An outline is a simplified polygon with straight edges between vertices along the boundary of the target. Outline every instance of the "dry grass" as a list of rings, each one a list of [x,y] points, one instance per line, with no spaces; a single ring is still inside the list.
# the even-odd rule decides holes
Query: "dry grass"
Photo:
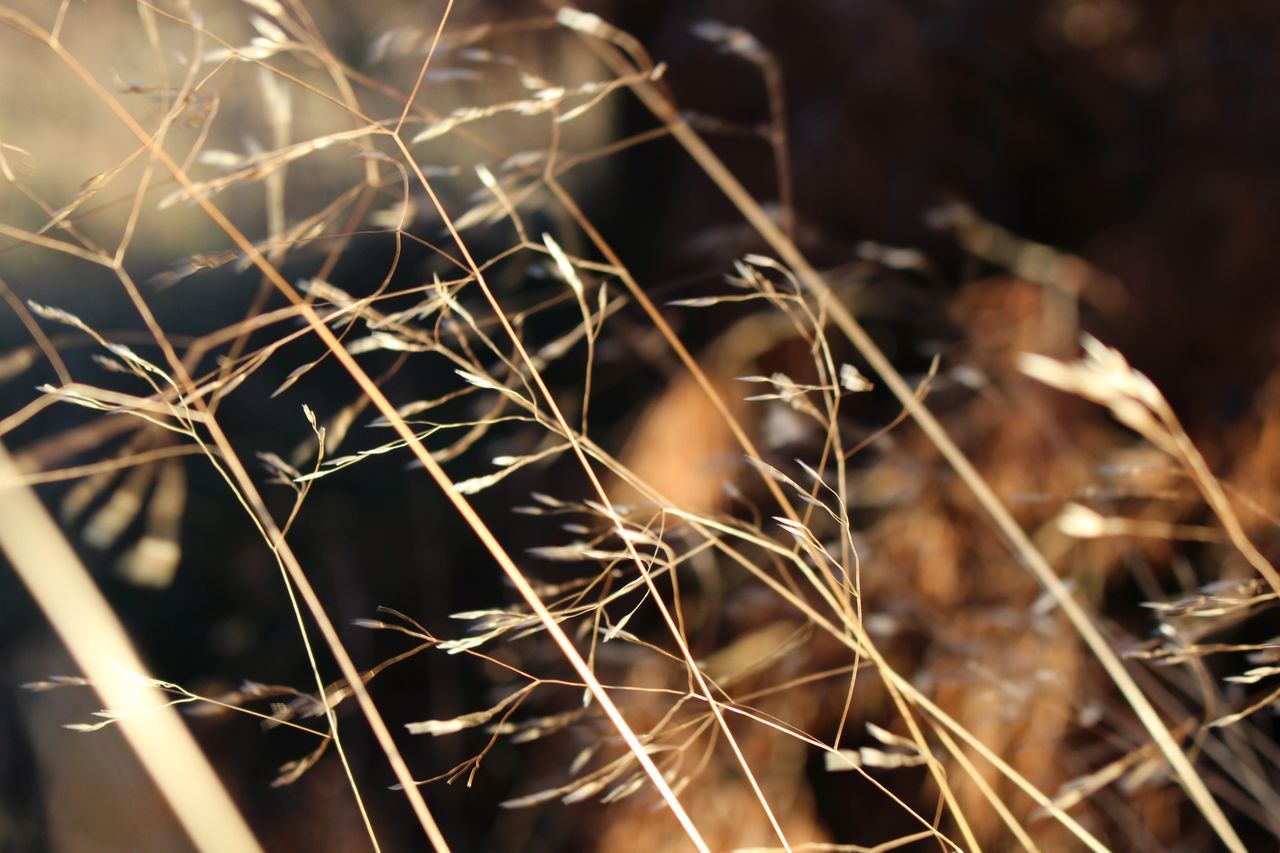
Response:
[[[69,190],[56,144],[0,124],[4,300],[30,340],[0,354],[8,389],[44,383],[0,414],[0,431],[23,471],[0,482],[7,494],[66,481],[59,508],[91,547],[119,549],[118,571],[131,582],[164,590],[183,569],[182,514],[192,465],[213,470],[277,566],[312,678],[308,686],[257,683],[215,697],[147,677],[186,708],[245,714],[314,739],[314,748],[281,768],[275,785],[292,785],[323,761],[339,761],[371,846],[380,848],[381,775],[352,760],[340,734],[367,723],[426,842],[450,846],[422,792],[441,780],[474,782],[500,742],[535,753],[508,809],[590,808],[561,843],[610,849],[889,849],[924,842],[946,849],[1163,847],[1279,838],[1275,743],[1259,717],[1277,701],[1278,644],[1241,633],[1280,596],[1280,577],[1265,554],[1274,537],[1276,424],[1240,428],[1249,453],[1220,481],[1155,385],[1078,327],[1081,308],[1107,311],[1124,287],[1077,258],[1017,238],[958,205],[932,213],[965,250],[1008,273],[965,285],[949,308],[959,338],[920,376],[904,377],[855,318],[865,291],[829,284],[797,248],[779,65],[750,34],[712,23],[696,32],[763,75],[780,205],[772,214],[755,201],[669,100],[659,64],[632,38],[592,15],[568,9],[486,23],[456,21],[451,3],[421,32],[397,21],[358,65],[337,53],[301,2],[217,3],[203,19],[182,3],[137,2],[137,21],[120,28],[137,81],[112,78],[119,54],[84,30],[93,11],[69,2],[36,12],[0,4],[4,35],[102,131],[89,180]],[[341,631],[290,535],[315,493],[388,459],[422,468],[489,557],[475,572],[503,571],[515,595],[432,625],[400,601]],[[676,144],[721,190],[770,251],[745,256],[700,294],[661,306],[588,215],[586,171],[636,145]],[[495,696],[441,719],[389,719],[369,691],[383,671],[420,666],[422,655],[456,655],[492,682]],[[393,733],[426,737],[485,732],[480,751],[445,772],[420,772]],[[167,327],[154,304],[234,276],[258,281]],[[1135,640],[1108,613],[1110,591],[1129,582],[1148,597],[1154,640]],[[281,396],[300,404],[274,450],[233,429]],[[929,270],[919,253],[863,246],[864,265],[892,283]],[[639,358],[668,378],[621,441],[612,422],[631,410]],[[358,660],[353,632],[393,634],[404,650],[380,662]],[[31,283],[56,263],[91,274],[99,294]],[[653,115],[650,130],[620,138],[613,110],[633,96]],[[38,686],[96,685],[115,719],[143,726],[87,664],[89,680],[51,679]],[[353,276],[348,261],[377,239],[390,260]],[[192,841],[207,849],[248,845],[191,821]],[[694,354],[676,324],[723,330]],[[42,595],[38,604],[62,627],[71,596]],[[480,512],[488,495],[520,493],[500,517]]]

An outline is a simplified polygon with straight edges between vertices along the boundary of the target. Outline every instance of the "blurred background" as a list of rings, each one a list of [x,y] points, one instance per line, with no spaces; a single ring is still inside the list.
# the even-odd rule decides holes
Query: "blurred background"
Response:
[[[1217,472],[1231,473],[1263,507],[1274,502],[1269,432],[1277,388],[1277,251],[1271,216],[1280,202],[1280,7],[1262,1],[1212,5],[1192,0],[638,2],[583,2],[667,66],[661,82],[748,189],[792,221],[797,243],[831,278],[904,373],[920,375],[940,353],[948,368],[974,364],[997,381],[1015,348],[1068,353],[1078,324],[1117,348],[1160,386]],[[0,420],[21,411],[56,374],[37,353],[15,305],[30,300],[68,310],[112,339],[141,346],[143,327],[111,271],[37,244],[31,234],[115,247],[142,180],[151,180],[125,263],[168,335],[185,346],[243,319],[263,293],[218,229],[161,174],[149,179],[136,141],[50,48],[11,25],[0,28],[0,168],[0,277],[9,307],[0,308]],[[309,675],[277,570],[261,538],[216,474],[198,458],[84,488],[84,479],[39,486],[156,676],[213,696],[246,681],[307,687]],[[30,693],[19,686],[74,667],[12,571],[0,574],[0,850],[179,850],[186,844],[115,733],[63,731],[99,707],[87,689]],[[445,506],[434,486],[401,451],[320,480],[289,536],[360,667],[406,650],[400,638],[348,626],[392,606],[446,637],[459,630],[448,615],[513,599],[491,560]],[[300,222],[343,231],[323,207],[360,182],[370,154],[348,139],[293,161],[285,177],[236,182],[217,201],[293,280],[319,275],[353,295],[430,280],[447,239],[425,196],[380,195],[348,240],[310,240]],[[715,289],[738,256],[767,250],[684,151],[661,136],[587,162],[564,178],[574,196],[656,302]],[[367,842],[338,764],[330,754],[292,785],[272,787],[279,766],[314,748],[304,737],[228,714],[191,718],[192,727],[267,849],[357,849]],[[174,152],[204,146],[191,174],[216,181],[226,162],[359,126],[323,92],[338,91],[321,66],[281,52],[270,60],[297,73],[296,83],[265,82],[253,64],[206,62],[208,76],[170,131]],[[157,126],[188,58],[222,46],[161,13],[189,18],[184,3],[70,2],[4,0],[0,8],[61,31],[61,44],[150,130]],[[498,743],[472,782],[428,785],[424,795],[455,850],[627,849],[626,820],[590,804],[507,810],[497,804],[552,780],[573,755]],[[561,86],[608,77],[597,58],[537,3],[460,3],[418,102],[438,114],[520,96],[517,72],[475,51],[520,58],[521,68]],[[305,2],[311,26],[349,71],[369,119],[396,119],[444,7],[440,2]],[[255,372],[219,412],[239,451],[291,456],[310,434],[301,404],[327,419],[358,401],[357,389],[329,362],[285,385],[322,348],[305,338]],[[697,429],[678,419],[654,425],[672,368],[652,352],[641,314],[620,313],[621,345],[600,350],[598,432],[615,449],[648,430]],[[472,660],[428,653],[385,671],[370,687],[392,728],[489,707],[496,673]],[[414,150],[454,217],[476,204],[475,164],[546,147],[546,122],[507,113],[469,125],[477,139],[445,135]],[[2,439],[31,472],[88,462],[123,440],[106,418],[64,404],[14,426]],[[815,837],[867,845],[908,829],[850,818],[848,805],[870,795],[843,779],[831,784],[801,757],[796,770],[805,825]],[[418,830],[378,750],[349,707],[348,746],[386,850],[424,849]],[[563,128],[565,153],[590,151],[653,130],[655,120],[623,90]],[[522,472],[475,499],[515,555],[548,541],[510,511],[560,476],[556,467]],[[770,144],[770,102],[759,68],[708,39],[707,20],[750,33],[772,57],[782,78],[786,181]],[[400,739],[416,778],[440,775],[483,748],[489,735],[478,729],[452,737]],[[237,46],[271,35],[250,23],[264,3],[192,0],[208,31]],[[1139,582],[1102,576],[1093,603],[1137,635],[1149,632]],[[1026,471],[1004,494],[1054,491],[1036,443],[998,452],[981,422],[971,440]],[[670,312],[681,336],[710,360],[739,313]],[[396,403],[445,393],[448,381],[385,356],[388,393]],[[962,634],[972,597],[934,575],[911,588]],[[1064,331],[1044,318],[1036,276],[1067,280],[1080,302]],[[553,230],[573,255],[593,254],[553,205],[533,200],[526,212],[530,234]],[[74,377],[101,372],[82,336],[42,321]],[[975,571],[995,536],[956,523],[956,565]],[[449,465],[455,480],[485,473],[487,457],[513,446],[498,439]],[[1104,430],[1102,415],[1045,403],[1067,430]],[[895,403],[878,391],[857,415],[868,430],[895,417]],[[177,542],[180,550],[156,563],[137,554],[148,535]],[[974,414],[956,381],[939,389],[944,412]],[[917,537],[924,522],[879,506],[877,520]],[[515,262],[494,277],[515,300],[529,267]],[[513,237],[482,230],[475,238],[480,257],[500,251]],[[1193,551],[1184,579],[1215,580],[1211,559]],[[784,345],[763,355],[759,374],[796,357]],[[402,213],[418,242],[397,243],[387,231]],[[292,491],[267,491],[277,518],[290,512]],[[1178,807],[1165,802],[1150,812],[1176,833]],[[923,471],[941,472],[936,459],[904,437]],[[740,626],[772,618],[738,599]],[[356,410],[355,447],[373,413]],[[1246,818],[1240,831],[1275,839]],[[1081,683],[1098,676],[1076,660]]]

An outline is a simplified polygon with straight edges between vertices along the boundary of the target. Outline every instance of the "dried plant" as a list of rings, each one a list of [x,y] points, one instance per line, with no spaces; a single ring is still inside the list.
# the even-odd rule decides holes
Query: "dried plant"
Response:
[[[849,849],[819,804],[825,786],[881,797],[866,818],[882,851],[926,840],[944,849],[1168,846],[1181,837],[1243,851],[1242,837],[1280,837],[1274,743],[1258,719],[1280,690],[1244,691],[1280,672],[1280,642],[1233,636],[1276,602],[1280,576],[1251,537],[1248,490],[1217,478],[1157,388],[1114,350],[1085,335],[1083,360],[1067,361],[1083,303],[1103,309],[1124,296],[1121,285],[1078,258],[1012,236],[959,204],[932,213],[964,249],[1009,273],[964,286],[950,308],[958,342],[907,379],[854,317],[861,290],[828,282],[797,249],[780,65],[750,33],[703,21],[695,33],[762,73],[770,116],[758,136],[775,161],[778,205],[771,213],[748,194],[694,129],[734,132],[711,117],[681,115],[661,85],[666,68],[624,31],[574,8],[467,27],[447,5],[437,28],[391,27],[357,68],[333,50],[302,2],[242,0],[208,23],[186,3],[137,2],[141,83],[112,82],[74,35],[81,8],[65,0],[48,21],[0,4],[0,20],[109,118],[114,160],[70,194],[31,176],[43,152],[0,140],[0,175],[23,204],[0,228],[3,254],[41,257],[7,275],[0,292],[31,338],[0,356],[8,389],[44,381],[0,420],[21,471],[0,489],[75,481],[59,495],[63,522],[91,548],[120,550],[117,568],[129,582],[164,590],[185,567],[181,525],[192,467],[214,472],[276,563],[312,678],[308,687],[247,681],[234,691],[196,691],[150,675],[129,677],[199,715],[235,712],[315,738],[312,749],[282,766],[273,784],[292,785],[323,761],[339,761],[371,844],[380,847],[377,775],[351,760],[340,733],[364,719],[430,844],[449,849],[422,788],[481,776],[498,743],[546,756],[503,805],[516,810],[595,802],[569,847]],[[503,573],[514,594],[436,625],[400,601],[340,631],[290,536],[316,491],[388,464],[423,470],[489,557],[470,572]],[[582,168],[654,140],[674,141],[727,196],[769,251],[743,254],[715,285],[661,306],[585,212]],[[454,716],[387,720],[369,691],[387,669],[421,667],[428,655],[452,655],[493,687]],[[86,296],[24,300],[39,269],[54,260],[99,274],[136,320],[98,322]],[[447,769],[422,772],[391,733],[437,738],[482,734],[480,750]],[[1145,586],[1155,639],[1139,641],[1108,616],[1107,586],[1132,573]],[[155,305],[253,276],[259,284],[171,330]],[[892,285],[931,267],[920,252],[862,245],[865,268]],[[272,447],[227,426],[266,411],[276,397],[297,406]],[[616,425],[642,375],[638,355],[667,377],[622,440]],[[635,96],[654,117],[648,131],[618,139],[609,111]],[[517,554],[507,518],[476,509],[497,493],[540,545]],[[356,662],[369,631],[405,645],[380,663]],[[1202,559],[1200,589],[1170,588],[1167,566]],[[695,355],[675,319],[721,331]],[[110,707],[77,731],[108,728],[146,712]],[[105,686],[100,678],[51,678],[32,687]],[[1250,668],[1213,668],[1215,659],[1243,655]],[[170,221],[188,235],[165,255]]]

